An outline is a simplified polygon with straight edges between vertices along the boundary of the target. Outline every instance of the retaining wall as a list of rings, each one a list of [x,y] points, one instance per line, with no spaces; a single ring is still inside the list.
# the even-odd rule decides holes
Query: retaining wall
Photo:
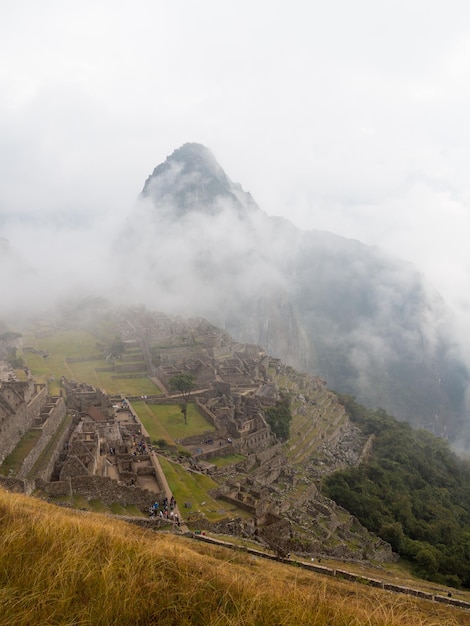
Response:
[[[470,610],[470,602],[457,599],[450,596],[444,596],[393,584],[355,574],[347,571],[296,560],[289,558],[284,558],[254,549],[243,547],[203,535],[189,533],[189,536],[200,541],[220,545],[232,549],[241,550],[258,557],[279,561],[287,564],[317,573],[338,578],[343,579],[393,592],[412,596],[457,607],[463,609]]]
[[[41,428],[41,437],[32,450],[25,459],[18,474],[18,478],[27,478],[34,465],[40,457],[42,453],[56,433],[60,425],[66,414],[66,406],[63,398],[57,397],[55,400],[55,406],[49,411],[49,416]],[[52,456],[53,451],[50,452]]]

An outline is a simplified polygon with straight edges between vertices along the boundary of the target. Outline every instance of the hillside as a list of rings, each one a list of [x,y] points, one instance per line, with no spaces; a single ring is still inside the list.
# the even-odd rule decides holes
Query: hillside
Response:
[[[186,527],[250,539],[281,556],[290,553],[300,558],[335,558],[350,563],[378,563],[389,568],[401,554],[418,575],[453,586],[468,586],[467,566],[460,561],[466,552],[469,521],[468,471],[442,440],[388,417],[384,411],[373,412],[330,391],[323,379],[299,372],[268,355],[260,346],[237,343],[224,331],[199,318],[187,320],[140,308],[115,308],[91,301],[65,308],[54,321],[35,322],[25,335],[10,331],[2,334],[5,351],[16,361],[24,359],[25,368],[1,370],[0,397],[0,483],[9,489],[38,494],[62,505],[137,517],[150,528],[164,529],[169,522],[147,517],[151,505],[173,495],[180,504],[178,513]],[[183,374],[194,379],[186,420],[181,411],[181,396],[171,388],[172,377]],[[349,479],[349,488],[335,491],[330,485]]]
[[[179,502],[191,502],[191,510],[182,512],[199,515],[198,526],[254,538],[280,551],[361,560],[394,561],[390,546],[377,538],[321,494],[318,488],[320,478],[336,469],[358,463],[367,440],[354,430],[335,394],[331,393],[320,379],[298,373],[267,354],[261,347],[237,343],[225,332],[200,319],[185,320],[141,309],[114,309],[92,313],[74,308],[74,320],[69,315],[52,325],[42,326],[23,338],[23,355],[30,369],[28,374],[55,390],[56,396],[46,401],[44,387],[34,386],[44,397],[39,430],[35,417],[26,433],[24,421],[15,419],[13,407],[4,418],[11,426],[3,426],[0,453],[4,483],[24,490],[33,478],[42,492],[62,501],[71,493],[80,500],[102,500],[101,508],[119,506],[124,512],[132,505],[146,513],[153,494],[144,492],[158,465],[164,467]],[[179,409],[180,398],[171,393],[169,380],[177,373],[188,372],[196,379],[186,425]],[[33,386],[29,377],[29,383],[8,381],[0,390],[0,413],[18,396]],[[151,453],[135,459],[136,428],[143,438],[157,449],[160,460]],[[282,435],[269,417],[286,403],[288,422]],[[104,356],[117,342],[114,335],[120,334],[123,353],[113,360]],[[108,483],[110,476],[120,483],[119,493]],[[110,397],[92,386],[90,382],[110,390]],[[160,484],[154,484],[155,497],[162,499]],[[126,391],[126,408],[118,390]],[[111,448],[117,448],[114,456],[105,453]]]
[[[366,457],[360,465],[343,469],[325,478],[326,493],[356,516],[369,529],[391,543],[395,551],[412,563],[417,574],[426,578],[457,586],[469,587],[470,581],[469,555],[470,503],[470,464],[453,455],[446,443],[424,431],[413,430],[406,424],[398,422],[384,413],[367,410],[352,399],[347,397],[342,399],[348,413],[364,435],[371,437],[373,441]]]
[[[467,413],[465,394],[470,378],[458,350],[446,304],[412,265],[354,240],[317,230],[302,231],[283,219],[268,216],[240,186],[230,180],[209,150],[202,145],[187,143],[173,152],[146,180],[137,208],[129,217],[115,251],[115,262],[129,298],[159,309],[188,316],[201,316],[227,331],[238,341],[261,345],[272,355],[295,368],[326,379],[331,390],[355,395],[361,403],[372,408],[382,408],[398,418],[461,443],[466,441]]]
[[[342,581],[253,556],[247,553],[199,543],[169,534],[144,531],[108,517],[64,510],[33,498],[5,493],[0,489],[0,526],[3,548],[0,555],[0,584],[2,591],[2,624],[6,626],[28,626],[32,623],[45,624],[130,624],[137,626],[152,624],[171,625],[281,625],[294,623],[307,626],[325,625],[420,626],[463,626],[470,623],[470,615],[461,609],[426,600],[393,594],[358,583]]]

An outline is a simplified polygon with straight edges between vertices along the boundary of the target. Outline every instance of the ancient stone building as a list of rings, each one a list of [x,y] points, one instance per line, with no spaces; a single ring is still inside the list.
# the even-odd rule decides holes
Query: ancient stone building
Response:
[[[80,413],[85,413],[91,407],[98,407],[103,414],[107,416],[113,416],[113,411],[112,404],[108,396],[105,392],[86,383],[78,383],[74,381],[69,381],[66,377],[61,377],[61,383],[65,390],[67,401],[67,407]]]

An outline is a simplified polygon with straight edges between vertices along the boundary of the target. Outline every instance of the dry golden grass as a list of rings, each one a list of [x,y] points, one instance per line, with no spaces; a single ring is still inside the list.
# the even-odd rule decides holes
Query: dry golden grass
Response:
[[[350,583],[338,581],[289,566],[219,547],[196,543],[189,539],[144,530],[104,516],[58,508],[36,499],[0,491],[0,622],[2,626],[59,625],[161,625],[274,626],[278,625],[339,626],[462,626],[470,623],[470,614],[463,611]]]

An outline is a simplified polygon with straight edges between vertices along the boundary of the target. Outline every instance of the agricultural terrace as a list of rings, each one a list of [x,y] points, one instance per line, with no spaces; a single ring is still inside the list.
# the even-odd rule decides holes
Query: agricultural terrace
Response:
[[[179,404],[148,404],[143,401],[133,401],[132,405],[152,441],[164,440],[173,446],[175,441],[183,439],[187,437],[201,435],[212,432],[216,430],[199,411],[194,403],[188,403],[187,424],[184,423],[184,418],[180,408]]]
[[[25,351],[23,357],[37,382],[49,382],[49,394],[54,395],[59,395],[60,389],[60,377],[63,375],[80,383],[86,383],[105,390],[110,394],[122,394],[128,396],[153,395],[160,394],[161,390],[145,375],[135,378],[121,377],[112,371],[98,371],[102,368],[110,368],[110,363],[101,358],[102,354],[97,345],[99,339],[90,332],[82,330],[60,330],[44,336],[36,336],[32,334],[24,334],[23,343],[24,348],[32,348],[40,353]],[[79,362],[71,362],[66,359],[89,359]]]

